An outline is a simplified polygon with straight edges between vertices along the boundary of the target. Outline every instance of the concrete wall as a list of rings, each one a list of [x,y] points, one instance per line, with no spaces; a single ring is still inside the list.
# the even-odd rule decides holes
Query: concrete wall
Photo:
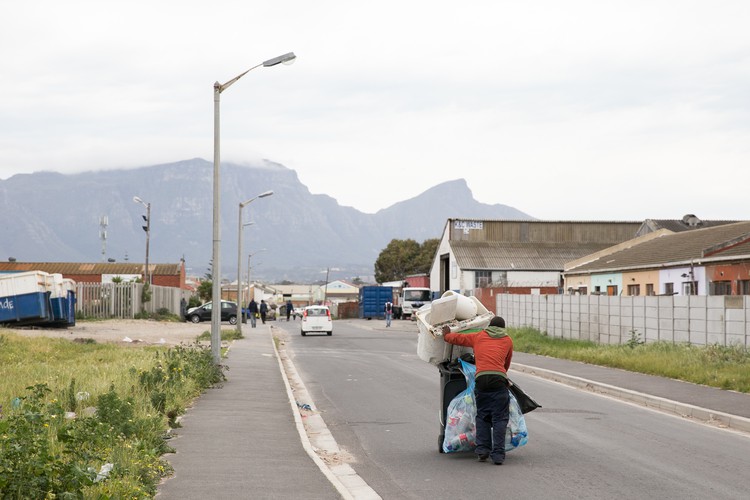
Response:
[[[718,344],[728,346],[736,344],[750,348],[750,296],[664,296],[546,295],[529,295],[497,294],[495,312],[506,319],[506,325],[513,327],[531,326],[553,337],[592,341],[605,344],[622,344],[630,340],[633,330],[643,341],[687,342],[700,345]]]

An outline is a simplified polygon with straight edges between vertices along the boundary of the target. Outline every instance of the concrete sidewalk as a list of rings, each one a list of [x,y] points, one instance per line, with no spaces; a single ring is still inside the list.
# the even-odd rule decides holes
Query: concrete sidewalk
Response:
[[[300,439],[286,386],[275,351],[269,325],[259,325],[254,329],[247,325],[243,329],[244,339],[233,342],[226,362],[229,368],[228,379],[221,388],[210,389],[199,398],[182,419],[182,427],[176,430],[177,437],[168,443],[177,451],[166,457],[174,468],[174,475],[159,486],[157,497],[161,499],[283,499],[301,497],[313,499],[335,499],[343,497],[308,454]]]

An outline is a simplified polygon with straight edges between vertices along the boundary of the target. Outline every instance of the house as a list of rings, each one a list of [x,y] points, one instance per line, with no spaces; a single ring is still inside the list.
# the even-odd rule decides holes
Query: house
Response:
[[[317,287],[312,289],[313,302],[322,304],[324,303],[331,304],[355,301],[359,301],[359,287],[340,280],[336,280]]]
[[[566,263],[600,251],[633,238],[641,226],[640,222],[494,220],[466,219],[451,219],[447,220],[430,272],[430,288],[441,293],[450,290],[466,295],[474,295],[491,311],[495,310],[494,295],[498,293],[539,294],[559,294],[562,287],[562,274]]]
[[[71,279],[78,283],[111,283],[114,279],[121,278],[124,282],[144,278],[145,265],[141,263],[113,263],[109,262],[91,263],[41,262],[26,262],[10,261],[8,262],[0,262],[0,273],[38,270],[52,274],[62,274],[64,278]],[[191,288],[186,284],[184,260],[176,264],[159,264],[149,263],[149,272],[152,285],[187,289]]]
[[[564,276],[566,290],[578,290],[610,295],[750,295],[750,221],[703,226],[688,231],[674,232],[664,228],[615,248],[566,264]]]
[[[273,285],[277,292],[281,302],[285,304],[287,300],[291,300],[295,308],[296,307],[304,307],[313,304],[313,290],[317,289],[318,285],[300,284],[291,284],[289,285]]]

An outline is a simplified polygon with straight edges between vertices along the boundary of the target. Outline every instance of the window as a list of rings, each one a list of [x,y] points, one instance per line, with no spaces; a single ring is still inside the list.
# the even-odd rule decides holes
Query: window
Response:
[[[654,286],[653,284],[646,284],[646,294],[647,296],[651,296],[655,295]]]
[[[715,282],[711,282],[710,287],[710,295],[731,295],[731,281],[717,281]]]
[[[750,280],[738,280],[737,285],[738,295],[750,295]]]
[[[628,295],[631,296],[636,296],[640,295],[640,287],[639,283],[634,285],[628,285]]]
[[[491,271],[475,271],[475,288],[485,288],[489,286],[491,281]]]
[[[507,275],[507,271],[498,271],[492,274],[495,274],[495,283],[499,286],[504,287],[508,286]]]
[[[670,283],[664,283],[664,294],[667,295],[673,295],[674,293],[674,283],[668,282]]]

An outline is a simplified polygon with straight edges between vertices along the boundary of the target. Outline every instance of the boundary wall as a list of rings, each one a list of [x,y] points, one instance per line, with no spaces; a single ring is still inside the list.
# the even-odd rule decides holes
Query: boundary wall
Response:
[[[587,340],[604,344],[625,344],[636,334],[640,340],[647,342],[663,342],[750,347],[750,296],[617,296],[595,295],[535,295],[497,294],[496,299],[496,312],[506,320],[507,327],[533,327],[553,337],[578,340]]]
[[[80,313],[87,317],[105,319],[122,319],[133,318],[142,311],[153,313],[160,309],[165,308],[174,314],[180,315],[180,300],[183,294],[183,290],[173,287],[151,285],[151,300],[147,302],[142,302],[142,291],[144,284],[129,282],[125,283],[76,283],[76,313]]]

